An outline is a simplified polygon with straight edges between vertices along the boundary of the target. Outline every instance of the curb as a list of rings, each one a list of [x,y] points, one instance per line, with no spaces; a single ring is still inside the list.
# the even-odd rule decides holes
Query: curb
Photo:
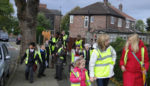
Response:
[[[109,79],[117,86],[123,86],[123,84],[119,82],[114,78]]]
[[[6,86],[10,86],[11,83],[13,78],[14,77],[18,67],[18,62],[17,61],[19,60],[17,60],[13,71],[10,77],[9,78],[7,84],[6,82]]]

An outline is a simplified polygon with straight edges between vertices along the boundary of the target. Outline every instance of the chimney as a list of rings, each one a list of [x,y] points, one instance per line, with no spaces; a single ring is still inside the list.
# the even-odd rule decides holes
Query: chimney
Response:
[[[105,6],[108,5],[108,0],[104,0],[104,4]]]
[[[47,8],[47,5],[45,4],[40,4],[39,7],[42,8]]]
[[[119,10],[122,11],[123,9],[123,5],[121,4],[119,4]]]

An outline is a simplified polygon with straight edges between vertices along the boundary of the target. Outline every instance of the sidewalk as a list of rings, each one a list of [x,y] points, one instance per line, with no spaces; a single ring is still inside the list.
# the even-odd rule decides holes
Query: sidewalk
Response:
[[[25,65],[23,64],[24,65],[20,65],[17,70],[15,74],[13,79],[12,80],[11,84],[8,86],[58,86],[57,82],[54,78],[54,76],[55,70],[53,69],[46,69],[45,73],[46,75],[46,77],[38,78],[37,79],[37,74],[38,73],[34,74],[34,83],[30,84],[29,81],[25,80],[25,75],[24,77],[25,69]]]

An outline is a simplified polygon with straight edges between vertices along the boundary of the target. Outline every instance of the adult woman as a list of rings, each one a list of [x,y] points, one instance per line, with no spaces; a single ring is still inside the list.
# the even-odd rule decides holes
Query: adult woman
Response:
[[[94,80],[97,80],[97,85],[100,86],[107,86],[109,81],[109,77],[110,79],[114,74],[113,70],[116,58],[116,53],[112,46],[109,45],[109,39],[110,41],[109,35],[105,34],[101,34],[98,38],[97,45],[98,43],[98,47],[95,49],[93,51],[90,61],[90,68],[89,66],[90,72],[90,79],[93,83]]]
[[[149,61],[147,49],[144,45],[144,44],[139,38],[137,34],[133,34],[131,35],[130,35],[123,50],[122,55],[120,62],[120,66],[122,71],[123,71],[123,82],[124,86],[144,86],[143,77],[142,73],[146,73],[146,71],[141,69],[143,66],[144,63],[144,69],[145,67],[147,71],[149,67]]]

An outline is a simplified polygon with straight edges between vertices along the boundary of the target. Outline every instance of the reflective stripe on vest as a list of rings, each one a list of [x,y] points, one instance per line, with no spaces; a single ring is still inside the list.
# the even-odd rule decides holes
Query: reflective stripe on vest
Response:
[[[103,52],[102,52],[98,49],[96,49],[92,52],[95,52],[98,57],[94,68],[95,73],[95,77],[99,77],[97,78],[104,77],[108,77],[110,74],[110,64],[114,65],[112,64],[116,63],[112,60],[111,49],[112,48],[107,48],[107,50]]]
[[[124,60],[124,65],[126,66],[128,58],[127,56],[128,56],[129,49],[127,49],[125,53]],[[142,61],[140,62],[142,66],[144,63],[144,47],[142,47],[141,50]]]
[[[80,49],[84,48],[82,46],[82,44],[83,40],[80,40],[75,42],[76,45],[80,45]]]
[[[26,50],[26,55],[27,55],[25,60],[25,64],[28,64],[29,54],[29,49]],[[37,52],[35,50],[34,52],[34,58],[36,58],[36,56]],[[37,64],[37,61],[34,62]]]

